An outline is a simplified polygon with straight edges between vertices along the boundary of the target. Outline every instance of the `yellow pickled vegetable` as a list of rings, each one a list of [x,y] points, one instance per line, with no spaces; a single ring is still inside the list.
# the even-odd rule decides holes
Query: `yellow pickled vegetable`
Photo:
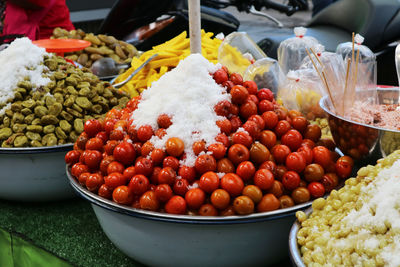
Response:
[[[321,139],[333,139],[329,126],[329,124],[327,118],[317,118],[313,120],[309,120],[311,124],[315,124],[319,126],[321,129]]]
[[[134,77],[120,89],[130,94],[131,97],[137,96],[144,90],[151,85],[152,82],[156,81],[164,74],[171,69],[176,67],[180,61],[190,55],[190,41],[185,31],[172,39],[162,44],[155,46],[150,50],[145,52],[138,58],[134,58],[131,64],[131,68],[116,78],[115,84],[116,83],[123,81],[137,68],[146,60],[154,54],[158,53],[158,56],[154,59]],[[203,29],[201,33],[202,51],[202,55],[207,59],[214,64],[218,62],[218,48],[222,41],[216,38],[212,38],[214,34],[210,32],[206,33]]]
[[[239,73],[243,75],[246,70],[250,65],[251,63],[248,59],[244,57],[240,51],[235,47],[232,46],[227,43],[223,43],[223,44],[219,49],[219,61],[224,65],[231,71],[229,72],[234,72]]]

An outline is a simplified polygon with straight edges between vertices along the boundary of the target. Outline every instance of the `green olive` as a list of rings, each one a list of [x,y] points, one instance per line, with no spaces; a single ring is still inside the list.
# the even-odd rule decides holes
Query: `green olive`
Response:
[[[25,136],[17,136],[14,141],[14,143],[13,141],[14,147],[23,147],[27,145],[28,143],[28,138]]]
[[[48,110],[49,115],[52,115],[57,116],[61,113],[63,108],[62,104],[61,104],[57,102],[54,103],[54,104],[49,107],[49,112]]]
[[[61,120],[59,123],[59,125],[63,131],[68,133],[70,132],[72,128],[71,124],[67,121],[65,120]]]
[[[13,132],[16,133],[23,133],[25,130],[27,126],[26,124],[21,124],[17,123],[13,125],[12,128]]]
[[[30,81],[21,81],[17,83],[17,86],[25,89],[30,90],[32,89],[32,85]]]
[[[16,102],[15,102],[11,104],[11,110],[15,112],[19,112],[21,111],[23,107],[20,101]]]
[[[77,97],[75,101],[78,106],[83,108],[86,109],[90,109],[92,107],[92,103],[89,101],[87,97]]]
[[[32,114],[32,110],[28,108],[23,108],[21,111],[21,113],[25,116]]]
[[[40,134],[38,133],[36,133],[28,131],[28,132],[25,133],[26,137],[31,140],[40,141],[42,139]]]
[[[43,127],[43,133],[46,134],[53,133],[55,130],[55,126],[53,125],[47,125]]]
[[[45,96],[45,103],[47,107],[48,108],[54,104],[55,102],[56,104],[56,99],[54,97],[50,96]]]
[[[46,107],[42,106],[37,106],[34,108],[34,112],[36,116],[40,118],[48,114],[48,109]]]
[[[25,115],[24,122],[24,123],[29,124],[31,124],[35,117],[35,114],[30,114],[26,116]]]
[[[58,123],[59,121],[56,116],[52,115],[46,115],[41,118],[41,123],[47,125],[54,125]]]
[[[30,131],[36,133],[41,133],[43,130],[43,126],[39,125],[29,125],[26,127],[27,131]]]
[[[0,129],[0,140],[3,140],[9,138],[12,134],[13,133],[11,129],[7,127],[5,128]]]

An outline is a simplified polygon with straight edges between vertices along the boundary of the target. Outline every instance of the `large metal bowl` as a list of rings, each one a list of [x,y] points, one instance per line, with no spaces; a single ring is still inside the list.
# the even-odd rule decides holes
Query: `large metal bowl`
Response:
[[[299,267],[305,267],[297,241],[297,234],[300,228],[301,228],[301,224],[296,220],[292,226],[290,230],[289,237],[289,252],[291,260],[294,266]],[[307,216],[312,212],[312,208],[308,208],[305,212]]]
[[[320,99],[320,106],[328,115],[329,126],[334,140],[337,146],[341,151],[344,154],[352,156],[357,162],[361,162],[364,164],[375,164],[377,159],[385,157],[394,151],[400,148],[400,131],[386,129],[352,121],[336,114],[330,110],[330,101],[327,95]],[[378,88],[378,98],[379,104],[397,104],[399,92],[398,89],[388,88]],[[356,94],[363,94],[369,92],[359,92]]]
[[[112,201],[103,198],[83,188],[72,176],[67,166],[66,171],[71,184],[78,194],[90,202],[103,230],[111,241],[128,256],[147,265],[155,266],[265,266],[278,262],[287,256],[288,246],[287,240],[290,228],[295,218],[295,212],[311,206],[311,201],[306,203],[289,208],[274,211],[241,216],[209,217],[182,215],[173,215],[164,213],[147,211],[119,205]]]
[[[28,148],[0,148],[0,199],[19,201],[52,201],[70,198],[75,195],[65,176],[65,163],[64,158],[67,152],[73,148],[71,144],[48,147]]]

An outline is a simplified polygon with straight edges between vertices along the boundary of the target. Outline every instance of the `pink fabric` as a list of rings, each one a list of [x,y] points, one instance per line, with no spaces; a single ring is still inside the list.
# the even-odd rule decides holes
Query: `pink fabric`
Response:
[[[39,26],[40,22],[45,16],[54,4],[56,0],[50,0],[50,3],[45,7],[39,10],[27,10],[11,3],[7,2],[4,24],[3,35],[18,34],[22,34],[33,40],[39,39],[39,33],[40,35]]]

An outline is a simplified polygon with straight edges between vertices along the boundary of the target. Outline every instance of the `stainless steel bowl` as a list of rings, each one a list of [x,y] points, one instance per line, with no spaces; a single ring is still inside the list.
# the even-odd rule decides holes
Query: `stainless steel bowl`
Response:
[[[295,218],[295,212],[311,206],[311,201],[306,203],[289,208],[274,211],[241,216],[209,217],[182,215],[173,215],[164,213],[147,211],[119,205],[112,201],[103,198],[83,188],[72,176],[67,166],[66,171],[71,184],[78,194],[90,202],[103,230],[111,241],[128,256],[147,265],[156,266],[264,266],[278,262],[287,256],[288,246],[287,240],[290,228]]]
[[[75,196],[75,194],[68,182],[65,175],[65,163],[64,158],[67,152],[73,148],[71,144],[48,147],[28,148],[0,148],[0,198],[3,199],[17,201],[49,201],[65,199]]]
[[[364,164],[375,164],[379,158],[385,157],[394,151],[400,148],[400,131],[386,129],[352,121],[336,114],[330,110],[330,102],[328,96],[324,96],[320,101],[320,106],[328,115],[329,126],[334,140],[337,146],[342,152],[344,154],[352,156],[355,160]],[[378,98],[379,104],[397,104],[399,92],[397,88],[396,89],[390,88],[391,89],[378,88]],[[364,92],[360,92],[357,94],[361,94]]]
[[[300,223],[296,220],[292,226],[290,230],[289,237],[289,252],[291,260],[294,266],[301,267],[305,267],[297,241],[297,234],[299,230],[301,227]],[[312,208],[308,208],[305,212],[307,216],[312,212]]]

